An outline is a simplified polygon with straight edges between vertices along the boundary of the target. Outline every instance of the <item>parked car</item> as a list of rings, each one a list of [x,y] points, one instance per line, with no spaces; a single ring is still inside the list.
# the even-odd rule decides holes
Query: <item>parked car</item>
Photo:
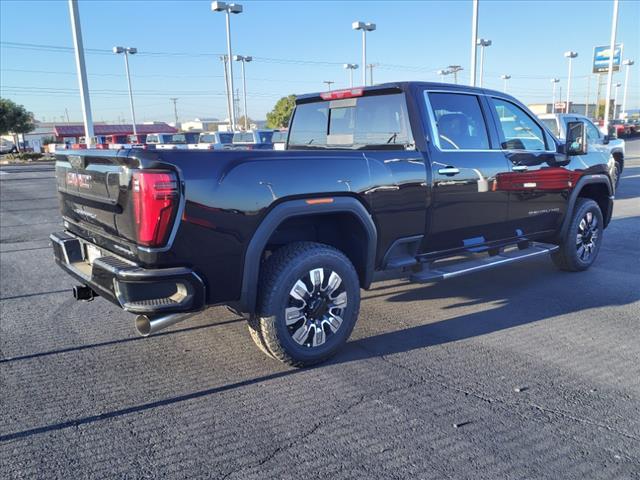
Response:
[[[234,149],[273,149],[272,136],[273,138],[273,130],[250,130],[252,131],[235,132],[233,138],[232,144],[227,148]]]
[[[625,120],[615,119],[610,122],[610,126],[615,129],[615,134],[617,138],[629,136],[631,133],[631,127]]]
[[[617,186],[624,168],[625,146],[625,142],[623,139],[611,137],[603,134],[601,130],[588,118],[582,115],[572,114],[557,113],[553,114],[543,114],[538,116],[555,136],[561,139],[566,139],[567,123],[578,120],[583,121],[586,125],[587,137],[590,148],[608,153],[615,160],[615,177],[614,184]]]
[[[197,143],[188,146],[189,149],[206,150],[219,150],[229,146],[232,142],[234,136],[233,132],[221,132],[210,132],[200,133]]]
[[[607,153],[587,146],[587,125],[580,119],[567,124],[566,143],[558,139],[520,102],[507,93],[449,84],[405,82],[298,96],[285,151],[252,150],[190,151],[151,150],[58,152],[56,166],[57,186],[65,230],[51,235],[55,260],[80,283],[74,290],[75,298],[87,300],[100,296],[137,315],[134,324],[143,336],[179,322],[211,305],[225,305],[247,318],[250,335],[265,354],[295,366],[311,365],[331,357],[348,339],[359,315],[360,289],[369,289],[375,280],[392,272],[418,283],[433,282],[550,254],[560,270],[585,271],[595,262],[613,209],[612,161]],[[520,277],[523,289],[528,287],[524,268]]]
[[[8,141],[4,139],[0,139],[0,154],[4,154],[13,153],[17,152],[17,148],[15,144],[12,142]]]

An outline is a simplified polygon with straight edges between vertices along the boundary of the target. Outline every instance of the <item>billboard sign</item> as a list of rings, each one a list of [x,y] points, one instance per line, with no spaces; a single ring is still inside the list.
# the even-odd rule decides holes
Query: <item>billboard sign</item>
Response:
[[[593,68],[593,73],[599,73],[608,72],[608,68],[610,57],[610,45],[602,46],[594,47]],[[613,58],[613,71],[619,71],[620,69],[622,57],[622,44],[618,44],[615,48]]]

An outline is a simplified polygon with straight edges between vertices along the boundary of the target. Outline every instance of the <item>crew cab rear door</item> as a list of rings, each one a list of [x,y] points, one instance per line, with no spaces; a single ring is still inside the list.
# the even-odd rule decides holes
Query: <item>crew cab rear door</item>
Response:
[[[490,116],[481,97],[472,92],[437,90],[424,90],[424,97],[432,141],[428,145],[433,177],[433,201],[429,216],[429,228],[424,249],[428,252],[477,247],[493,241],[499,241],[511,235],[506,227],[508,202],[508,192],[495,189],[495,179],[509,170],[504,154],[494,144],[495,133],[491,132]]]

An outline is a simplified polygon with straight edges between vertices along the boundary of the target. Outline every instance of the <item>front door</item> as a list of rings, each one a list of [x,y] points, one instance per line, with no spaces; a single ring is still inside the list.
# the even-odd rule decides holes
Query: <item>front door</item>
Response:
[[[425,98],[431,131],[432,140],[429,144],[433,183],[433,202],[427,217],[428,233],[425,237],[424,249],[426,253],[463,248],[476,248],[489,242],[501,240],[509,235],[505,228],[507,219],[508,192],[495,190],[496,179],[499,174],[508,171],[507,161],[498,146],[492,144],[487,121],[490,117],[479,97],[474,94],[443,91],[425,91]]]
[[[497,190],[509,191],[509,228],[514,236],[525,238],[535,235],[554,232],[560,224],[564,214],[567,193],[573,186],[576,179],[574,172],[556,163],[559,155],[555,144],[536,120],[522,108],[508,99],[493,97],[488,99],[498,127],[503,154],[509,165],[509,173],[498,177]]]

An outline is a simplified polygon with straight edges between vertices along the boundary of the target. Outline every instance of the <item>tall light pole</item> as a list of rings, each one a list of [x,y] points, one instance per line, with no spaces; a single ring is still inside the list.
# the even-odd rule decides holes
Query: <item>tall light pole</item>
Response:
[[[229,123],[231,124],[232,107],[231,100],[229,85],[228,73],[227,62],[228,60],[227,55],[220,55],[219,59],[223,64],[224,70],[225,88],[227,104],[227,107]]]
[[[503,90],[506,94],[507,92],[507,83],[510,78],[511,80],[511,75],[504,74],[499,77],[503,80]]]
[[[470,74],[470,85],[475,87],[476,83],[476,65],[477,47],[478,41],[477,37],[478,23],[478,0],[473,0],[472,20],[471,51]]]
[[[376,30],[376,24],[366,22],[356,21],[352,23],[352,29],[357,30],[362,30],[362,86],[366,86],[366,65],[367,67],[366,58],[366,33]]]
[[[218,1],[213,1],[211,5],[212,12],[226,12],[227,53],[228,63],[227,62],[228,69],[230,105],[230,121],[232,130],[235,130],[236,126],[235,111],[235,106],[233,94],[234,90],[233,79],[233,69],[230,26],[230,17],[232,13],[237,14],[242,13],[243,9],[242,5],[233,3],[229,3]]]
[[[623,85],[619,82],[618,82],[613,85],[614,89],[615,88],[614,92],[613,115],[614,118],[616,115],[616,108],[618,96],[619,87]]]
[[[569,106],[571,90],[572,70],[572,62],[574,57],[575,59],[578,55],[578,53],[573,51],[565,51],[564,56],[569,59],[568,66],[568,78],[567,82],[566,101],[565,113],[569,113],[570,104]]]
[[[482,39],[478,39],[477,44],[481,48],[480,53],[480,66],[479,79],[478,86],[481,87],[483,86],[483,82],[484,60],[484,51],[485,47],[492,46],[492,41],[490,40]]]
[[[608,68],[607,85],[605,105],[605,110],[603,128],[604,132],[608,134],[611,91],[613,76],[613,65],[615,54],[615,48],[617,27],[619,0],[614,0],[613,9],[610,43],[610,51]]]
[[[117,46],[113,48],[113,54],[124,54],[125,66],[126,73],[128,85],[130,107],[133,125],[133,134],[137,135],[136,121],[131,83],[128,58],[130,54],[132,55],[137,53],[137,48],[131,47],[125,47]]]
[[[72,34],[73,38],[76,64],[83,116],[83,121],[85,128],[85,139],[89,147],[93,145],[94,132],[87,78],[84,56],[83,44],[78,6],[77,0],[69,0],[69,9],[71,20]]]
[[[252,56],[247,56],[237,55],[234,56],[234,60],[242,62],[241,66],[242,66],[243,90],[244,117],[245,130],[248,130],[248,124],[247,101],[246,79],[245,72],[245,63],[252,61]]]
[[[349,70],[350,87],[352,88],[353,86],[353,71],[358,68],[358,65],[356,64],[347,63],[343,65],[345,69]]]
[[[464,70],[462,69],[464,68],[459,65],[449,65],[448,67],[449,73],[453,73],[454,77],[454,83],[458,85],[458,77],[457,72]]]
[[[625,75],[623,95],[623,100],[620,114],[620,118],[622,118],[622,113],[626,112],[627,100],[627,93],[629,81],[629,70],[630,66],[634,65],[634,60],[626,59],[621,63],[626,67],[625,71]]]
[[[174,110],[175,127],[178,128],[178,119],[177,106],[177,102],[178,98],[174,97],[169,100],[173,102]]]
[[[555,113],[556,95],[556,87],[560,80],[557,78],[553,78],[550,80],[552,83],[552,113]]]

